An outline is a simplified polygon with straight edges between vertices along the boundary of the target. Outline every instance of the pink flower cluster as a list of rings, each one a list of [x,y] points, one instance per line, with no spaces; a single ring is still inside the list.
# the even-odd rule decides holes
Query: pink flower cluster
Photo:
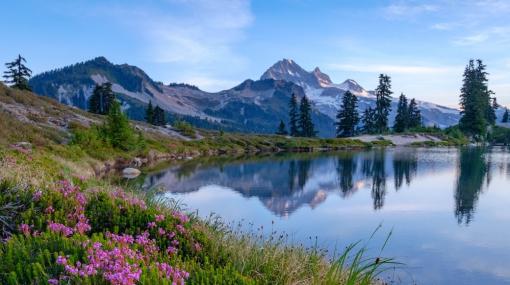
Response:
[[[177,211],[174,211],[173,214],[174,217],[178,219],[181,223],[187,223],[189,221],[189,217],[185,214],[181,212]]]
[[[113,197],[116,198],[121,199],[131,206],[137,206],[142,209],[147,209],[147,207],[144,200],[141,199],[133,195],[130,195],[125,192],[121,189],[118,189],[112,193]]]
[[[141,268],[143,264],[151,266],[151,261],[156,259],[158,255],[158,249],[155,240],[149,238],[149,233],[145,232],[135,237],[126,234],[120,235],[109,233],[106,234],[107,242],[104,244],[96,242],[91,245],[89,240],[82,245],[87,248],[88,260],[86,264],[78,262],[74,265],[69,262],[65,256],[58,256],[57,263],[65,267],[65,272],[70,276],[61,276],[61,280],[70,277],[80,277],[91,276],[100,274],[105,280],[114,285],[127,284],[127,285],[134,284],[140,279],[142,272]],[[161,263],[155,262],[156,268],[163,278],[170,280],[175,284],[184,284],[185,279],[189,278],[189,273],[185,271],[174,268],[166,263]],[[135,249],[131,245],[136,245]]]
[[[175,282],[172,284],[179,284],[184,285],[185,281],[189,276],[189,273],[185,271],[175,268],[166,263],[160,263],[156,262],[156,266],[157,266],[159,272],[165,277],[170,280],[172,280]]]
[[[69,227],[63,224],[57,223],[50,220],[48,223],[48,229],[54,232],[63,234],[65,236],[69,236],[75,233],[84,234],[92,229],[88,222],[89,222],[85,215],[85,207],[87,203],[87,200],[85,195],[79,191],[79,187],[72,185],[69,181],[65,180],[60,182],[61,186],[58,190],[62,195],[70,204],[74,206],[72,212],[67,215],[68,220],[75,223],[74,228]],[[50,204],[45,210],[45,214],[51,215],[55,210]]]
[[[62,224],[58,223],[54,223],[53,221],[49,221],[48,224],[48,229],[53,232],[62,234],[67,237],[72,235],[74,233],[73,229]]]

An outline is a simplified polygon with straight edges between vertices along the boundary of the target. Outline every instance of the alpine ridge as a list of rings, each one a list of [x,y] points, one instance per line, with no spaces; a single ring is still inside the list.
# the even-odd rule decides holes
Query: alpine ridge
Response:
[[[366,108],[375,104],[374,92],[365,89],[353,79],[348,79],[339,84],[334,83],[329,76],[317,67],[310,72],[304,69],[291,59],[280,60],[263,73],[259,80],[248,79],[233,88],[213,93],[204,91],[195,86],[179,83],[163,84],[152,79],[140,68],[126,64],[115,64],[103,57],[97,58],[39,74],[33,77],[29,82],[35,93],[53,98],[62,103],[83,109],[87,109],[87,103],[95,85],[109,81],[121,104],[131,119],[143,120],[146,106],[150,101],[167,111],[171,116],[187,120],[199,127],[230,131],[257,133],[274,133],[280,120],[288,123],[288,102],[292,92],[300,98],[305,95],[312,101],[312,119],[321,137],[332,137],[334,133],[334,121],[343,95],[347,90],[358,96],[360,113]],[[457,110],[426,102],[418,102],[425,124],[445,127],[458,123],[459,114]],[[396,110],[397,99],[393,99],[392,109]],[[393,120],[394,112],[391,113],[389,122]]]

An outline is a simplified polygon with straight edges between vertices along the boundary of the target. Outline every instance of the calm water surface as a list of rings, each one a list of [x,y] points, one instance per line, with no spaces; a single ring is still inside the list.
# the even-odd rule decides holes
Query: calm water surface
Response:
[[[508,151],[500,148],[434,149],[393,148],[384,150],[351,151],[323,154],[276,155],[252,158],[219,158],[186,162],[147,176],[145,183],[146,187],[161,186],[169,191],[164,195],[180,200],[191,209],[197,209],[200,215],[207,216],[213,212],[230,221],[247,221],[267,227],[274,221],[273,229],[288,232],[296,243],[314,242],[317,235],[319,245],[332,250],[361,239],[367,239],[378,225],[383,224],[382,231],[370,243],[375,249],[379,248],[389,231],[393,230],[389,245],[384,251],[383,256],[393,257],[407,265],[397,273],[401,283],[436,284],[510,284],[510,155]]]

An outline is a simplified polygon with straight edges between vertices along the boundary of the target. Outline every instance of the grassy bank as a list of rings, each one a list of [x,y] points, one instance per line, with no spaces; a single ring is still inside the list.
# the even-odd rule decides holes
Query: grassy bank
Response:
[[[0,277],[0,284],[175,284],[328,284],[373,284],[378,274],[393,262],[388,259],[365,258],[363,248],[347,249],[339,259],[333,260],[328,259],[325,252],[316,247],[308,248],[288,244],[286,236],[272,233],[267,238],[262,231],[247,233],[234,226],[224,224],[218,219],[202,220],[191,214],[187,214],[170,201],[155,200],[151,195],[117,187],[103,180],[85,179],[60,172],[47,172],[41,179],[32,180],[27,178],[37,170],[44,172],[47,166],[43,164],[25,165],[34,162],[34,158],[22,152],[14,156],[1,156],[2,166],[14,169],[19,175],[8,177],[0,177]],[[31,170],[24,173],[19,170]]]
[[[137,149],[121,150],[112,146],[96,135],[94,126],[101,126],[103,118],[64,106],[49,99],[6,88],[0,84],[0,239],[0,284],[7,284],[191,284],[371,284],[391,260],[366,258],[362,248],[355,252],[348,248],[340,259],[330,260],[322,250],[288,244],[286,237],[273,234],[267,237],[258,232],[245,233],[216,219],[202,220],[193,215],[185,213],[169,201],[158,201],[136,189],[121,189],[111,182],[97,178],[97,169],[124,159],[128,164],[134,157],[175,159],[180,157],[226,153],[245,153],[286,150],[303,151],[372,146],[355,140],[333,139],[292,139],[276,136],[259,136],[198,131],[196,140],[184,139],[177,134],[136,122],[136,129],[143,134],[144,140]]]

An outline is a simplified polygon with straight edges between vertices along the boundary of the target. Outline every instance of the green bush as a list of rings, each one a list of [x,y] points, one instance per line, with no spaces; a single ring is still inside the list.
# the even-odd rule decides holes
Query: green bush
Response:
[[[174,124],[175,129],[183,135],[192,138],[196,138],[196,133],[192,125],[189,123],[185,121],[179,120],[180,121],[176,121]]]

